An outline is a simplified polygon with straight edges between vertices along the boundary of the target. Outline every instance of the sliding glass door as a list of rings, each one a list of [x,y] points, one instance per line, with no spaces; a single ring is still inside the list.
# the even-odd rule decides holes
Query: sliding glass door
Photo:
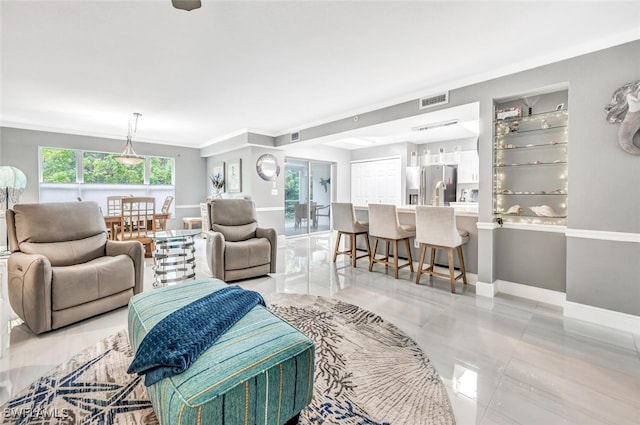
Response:
[[[331,183],[332,163],[310,161],[299,159],[287,158],[285,162],[285,236],[309,234],[314,232],[330,230],[330,205],[332,197]]]

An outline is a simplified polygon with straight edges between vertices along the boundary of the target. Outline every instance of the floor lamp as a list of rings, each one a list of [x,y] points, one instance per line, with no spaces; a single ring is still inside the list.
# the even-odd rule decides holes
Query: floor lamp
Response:
[[[6,211],[9,207],[9,203],[10,201],[14,203],[18,202],[20,196],[26,187],[27,181],[26,175],[20,169],[10,166],[0,166],[0,201],[4,204],[3,208],[6,216]],[[8,235],[8,229],[5,228],[6,238],[6,249],[3,253],[9,252]]]

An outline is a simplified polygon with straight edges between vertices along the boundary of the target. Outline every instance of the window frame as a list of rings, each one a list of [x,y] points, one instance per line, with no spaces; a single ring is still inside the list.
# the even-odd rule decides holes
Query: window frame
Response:
[[[150,155],[144,156],[144,178],[143,183],[85,183],[84,166],[84,154],[87,152],[113,155],[113,152],[50,146],[38,146],[38,170],[39,202],[54,202],[75,201],[80,199],[87,200],[96,200],[106,212],[106,198],[104,194],[129,196],[131,194],[138,196],[153,196],[162,202],[167,195],[175,196],[176,159],[172,157]],[[43,149],[57,149],[75,152],[76,162],[76,181],[68,183],[44,182],[44,158]],[[152,157],[171,161],[171,182],[167,184],[150,183]],[[172,214],[175,210],[175,204],[171,204]]]

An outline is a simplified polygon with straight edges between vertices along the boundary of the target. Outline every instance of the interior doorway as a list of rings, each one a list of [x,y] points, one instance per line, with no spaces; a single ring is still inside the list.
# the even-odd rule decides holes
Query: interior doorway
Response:
[[[285,236],[301,235],[330,230],[330,207],[332,196],[331,178],[332,174],[332,164],[327,162],[312,161],[301,159],[285,158]]]

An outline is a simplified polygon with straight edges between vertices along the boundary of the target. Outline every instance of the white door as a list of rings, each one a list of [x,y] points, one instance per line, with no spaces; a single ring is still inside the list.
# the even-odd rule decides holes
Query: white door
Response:
[[[357,206],[365,206],[371,203],[382,203],[400,205],[401,201],[401,162],[400,158],[391,158],[359,162],[355,162],[351,164],[351,185],[352,203]]]

